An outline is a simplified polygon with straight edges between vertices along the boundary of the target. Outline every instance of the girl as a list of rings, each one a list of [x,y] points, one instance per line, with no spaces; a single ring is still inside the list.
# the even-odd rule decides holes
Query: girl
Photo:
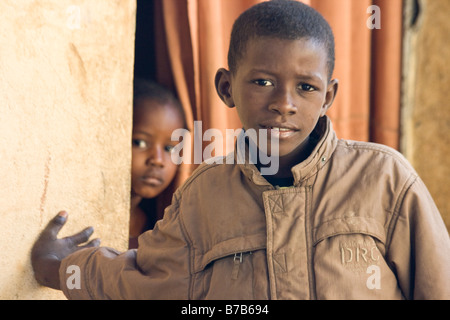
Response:
[[[148,81],[137,79],[134,86],[134,105],[132,143],[132,165],[130,221],[130,229],[129,248],[137,248],[138,244],[137,239],[140,234],[147,230],[152,229],[157,220],[161,219],[163,214],[158,214],[156,197],[162,194],[174,180],[179,167],[171,161],[171,151],[178,142],[171,140],[172,131],[179,128],[187,128],[184,112],[181,105],[171,92],[158,84]]]

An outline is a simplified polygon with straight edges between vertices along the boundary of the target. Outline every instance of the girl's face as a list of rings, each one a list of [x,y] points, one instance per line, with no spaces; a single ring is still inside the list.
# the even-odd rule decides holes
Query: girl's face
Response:
[[[132,193],[143,198],[154,198],[167,188],[175,176],[178,166],[171,161],[171,151],[179,141],[171,141],[171,137],[173,130],[184,127],[184,122],[182,116],[177,108],[171,104],[165,104],[163,105],[152,99],[138,99],[134,108],[132,142]]]

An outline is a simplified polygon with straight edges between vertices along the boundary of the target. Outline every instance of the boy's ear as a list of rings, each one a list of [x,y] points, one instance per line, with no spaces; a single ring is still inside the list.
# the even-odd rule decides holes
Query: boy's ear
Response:
[[[231,90],[231,72],[223,68],[220,68],[217,72],[215,78],[215,84],[216,90],[220,98],[228,107],[232,108],[235,106],[234,101],[232,97]]]
[[[338,79],[332,79],[328,85],[325,100],[325,102],[322,108],[323,108],[321,116],[324,116],[325,114],[331,106],[336,96],[338,89]]]

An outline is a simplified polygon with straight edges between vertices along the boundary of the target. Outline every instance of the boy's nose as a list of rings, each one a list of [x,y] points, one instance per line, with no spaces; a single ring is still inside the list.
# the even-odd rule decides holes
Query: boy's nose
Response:
[[[163,148],[159,146],[156,146],[150,150],[149,155],[147,161],[147,165],[150,165],[162,167],[164,166],[164,153]]]
[[[279,92],[269,106],[269,110],[278,113],[278,114],[283,116],[288,115],[292,115],[297,113],[297,108],[294,103],[293,100],[292,95],[287,91],[283,91],[279,90],[282,92]]]

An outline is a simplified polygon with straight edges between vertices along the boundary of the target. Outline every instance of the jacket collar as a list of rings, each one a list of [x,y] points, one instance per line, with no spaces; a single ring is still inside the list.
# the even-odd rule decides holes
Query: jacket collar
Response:
[[[322,116],[319,120],[315,128],[311,134],[311,137],[317,141],[316,145],[311,154],[308,158],[294,166],[291,170],[293,174],[295,186],[301,186],[309,178],[315,175],[328,161],[332,155],[337,145],[337,138],[332,126],[330,119],[326,116]],[[249,158],[242,155],[243,151],[236,144],[235,153],[235,159],[244,175],[258,185],[271,185],[261,174],[255,165],[249,161]],[[249,154],[248,146],[246,143],[245,154]]]

